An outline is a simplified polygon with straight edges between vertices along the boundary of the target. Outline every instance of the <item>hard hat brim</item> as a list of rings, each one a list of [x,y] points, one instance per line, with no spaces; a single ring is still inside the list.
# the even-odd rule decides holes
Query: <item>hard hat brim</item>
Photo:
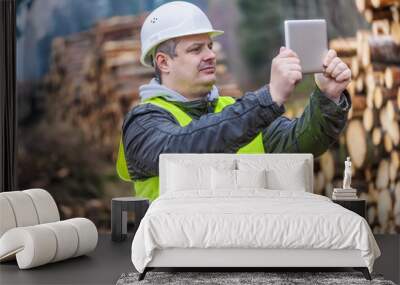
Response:
[[[161,43],[172,38],[163,38],[153,44],[152,47],[148,48],[143,54],[140,59],[140,61],[143,65],[148,67],[152,67],[150,56],[151,54],[153,49],[155,48]],[[212,30],[206,29],[208,30],[202,30],[192,31],[188,33],[183,33],[178,36],[174,37],[173,38],[177,38],[185,36],[203,34],[209,34],[211,38],[213,38],[221,35],[225,32],[221,30]]]

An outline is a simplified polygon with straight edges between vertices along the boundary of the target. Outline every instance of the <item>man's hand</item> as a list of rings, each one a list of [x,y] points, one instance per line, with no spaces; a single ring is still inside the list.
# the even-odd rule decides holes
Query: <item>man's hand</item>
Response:
[[[271,73],[270,86],[270,90],[271,96],[273,101],[277,103],[279,106],[286,102],[294,88],[297,82],[299,82],[302,78],[302,72],[299,59],[296,53],[290,49],[285,47],[281,47],[278,55],[272,60]]]
[[[324,71],[323,73],[317,73],[314,75],[315,81],[319,89],[326,94],[329,98],[338,103],[340,99],[340,96],[345,89],[351,81],[351,72],[349,68],[337,55],[335,51],[332,48],[327,54],[323,61]]]

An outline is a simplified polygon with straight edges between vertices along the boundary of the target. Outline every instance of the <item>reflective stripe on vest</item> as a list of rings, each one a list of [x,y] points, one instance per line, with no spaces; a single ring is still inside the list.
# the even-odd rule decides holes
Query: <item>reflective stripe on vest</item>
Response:
[[[149,178],[133,181],[135,190],[137,196],[148,198],[151,202],[159,196],[159,176],[155,176]],[[191,117],[174,104],[169,102],[161,97],[153,97],[139,104],[145,104],[150,103],[168,111],[175,117],[179,124],[183,127],[187,125],[192,121]],[[125,181],[132,181],[127,166],[122,139],[121,137],[119,148],[116,166],[119,177]],[[241,154],[250,154],[265,153],[261,131],[251,142],[239,149],[236,153]],[[217,104],[213,113],[217,113],[221,111],[227,106],[235,103],[235,99],[227,96],[222,96],[218,98]]]

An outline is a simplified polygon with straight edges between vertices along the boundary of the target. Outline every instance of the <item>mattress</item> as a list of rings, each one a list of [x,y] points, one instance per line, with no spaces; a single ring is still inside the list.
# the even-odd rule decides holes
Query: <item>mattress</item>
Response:
[[[367,268],[372,272],[374,260],[380,256],[380,251],[369,226],[365,219],[333,202],[327,197],[306,192],[259,189],[243,189],[239,191],[211,193],[195,191],[168,192],[162,195],[151,204],[145,216],[142,220],[133,240],[131,256],[133,264],[139,272],[143,272],[148,263],[153,259],[155,250],[175,248],[206,249],[232,248],[261,249],[308,249],[359,250]]]

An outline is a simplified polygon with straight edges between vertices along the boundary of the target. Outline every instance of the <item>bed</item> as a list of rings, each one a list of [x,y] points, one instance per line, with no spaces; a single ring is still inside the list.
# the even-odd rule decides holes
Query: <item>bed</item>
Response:
[[[380,251],[369,226],[365,219],[333,202],[329,198],[313,193],[313,156],[309,154],[161,154],[159,170],[160,180],[160,197],[152,202],[133,239],[131,256],[133,264],[140,274],[139,280],[143,279],[147,271],[161,267],[233,267],[237,268],[272,267],[350,267],[362,271],[366,279],[370,280],[374,262],[380,255]]]

